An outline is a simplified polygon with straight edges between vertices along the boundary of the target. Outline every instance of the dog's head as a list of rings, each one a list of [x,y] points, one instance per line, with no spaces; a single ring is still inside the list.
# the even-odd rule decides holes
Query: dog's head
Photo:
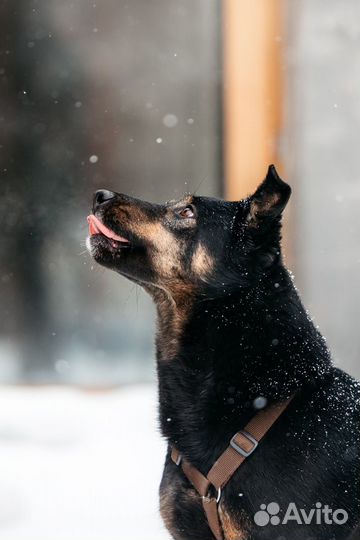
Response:
[[[148,289],[162,289],[173,295],[196,291],[204,295],[249,285],[280,261],[280,232],[282,212],[290,196],[291,188],[279,178],[274,167],[270,165],[266,178],[253,195],[239,202],[229,202],[211,198],[189,195],[178,201],[172,201],[165,204],[154,204],[135,199],[126,195],[100,190],[94,195],[93,212],[88,218],[90,235],[87,240],[87,247],[94,259],[102,265],[116,271]]]

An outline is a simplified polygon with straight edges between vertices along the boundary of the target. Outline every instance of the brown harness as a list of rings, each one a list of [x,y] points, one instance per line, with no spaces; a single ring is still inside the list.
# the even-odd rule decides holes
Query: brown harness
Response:
[[[224,540],[224,536],[219,516],[218,507],[221,497],[222,490],[235,472],[242,464],[254,451],[257,448],[258,444],[287,407],[293,398],[293,396],[285,401],[262,410],[253,417],[247,425],[244,430],[237,432],[232,438],[229,445],[216,461],[206,476],[184,459],[175,447],[172,448],[171,457],[173,461],[177,466],[181,465],[182,470],[187,478],[202,498],[202,502],[209,526],[216,539],[217,540]],[[217,496],[213,497],[209,496],[209,490],[212,485],[217,492]]]

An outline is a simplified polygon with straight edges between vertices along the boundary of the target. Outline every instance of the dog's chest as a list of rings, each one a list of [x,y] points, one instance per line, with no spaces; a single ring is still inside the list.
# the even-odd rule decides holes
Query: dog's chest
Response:
[[[172,464],[167,464],[165,468],[160,490],[160,512],[163,520],[172,537],[177,540],[186,540],[196,538],[201,538],[201,540],[213,540],[213,536],[209,528],[204,512],[200,495],[196,491],[188,482],[183,475],[181,470],[173,467]],[[239,506],[235,512],[230,512],[224,501],[219,504],[219,516],[224,535],[224,540],[247,540],[249,537],[250,521],[239,503]]]

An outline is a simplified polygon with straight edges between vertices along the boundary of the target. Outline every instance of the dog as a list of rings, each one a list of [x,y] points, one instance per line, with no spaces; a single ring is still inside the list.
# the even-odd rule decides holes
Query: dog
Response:
[[[223,539],[230,540],[344,540],[354,534],[360,522],[359,384],[347,374],[334,366],[325,340],[316,328],[303,306],[290,274],[284,266],[281,251],[282,214],[291,194],[291,187],[280,179],[274,166],[270,166],[265,179],[252,196],[237,202],[232,202],[192,195],[164,204],[154,204],[105,190],[98,190],[94,197],[93,212],[88,218],[90,235],[86,245],[95,261],[143,287],[153,297],[157,310],[156,348],[161,430],[169,445],[160,487],[160,514],[174,540],[215,540],[203,509],[202,498],[182,470],[170,457],[173,447],[202,475],[206,475],[227,447],[234,434],[243,429],[258,410],[293,399],[254,451],[235,472],[219,495],[217,510]]]

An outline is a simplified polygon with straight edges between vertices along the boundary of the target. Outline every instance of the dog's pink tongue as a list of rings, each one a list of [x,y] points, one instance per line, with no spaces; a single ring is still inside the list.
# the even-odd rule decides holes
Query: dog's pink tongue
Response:
[[[89,227],[89,235],[91,236],[97,234],[99,231],[96,227],[92,219],[90,218],[93,216],[89,216],[88,215],[87,220]]]
[[[113,231],[107,227],[95,216],[92,214],[87,217],[87,221],[89,225],[89,235],[91,236],[97,234],[102,234],[108,238],[119,241],[125,243],[130,242],[125,238],[118,235]]]

